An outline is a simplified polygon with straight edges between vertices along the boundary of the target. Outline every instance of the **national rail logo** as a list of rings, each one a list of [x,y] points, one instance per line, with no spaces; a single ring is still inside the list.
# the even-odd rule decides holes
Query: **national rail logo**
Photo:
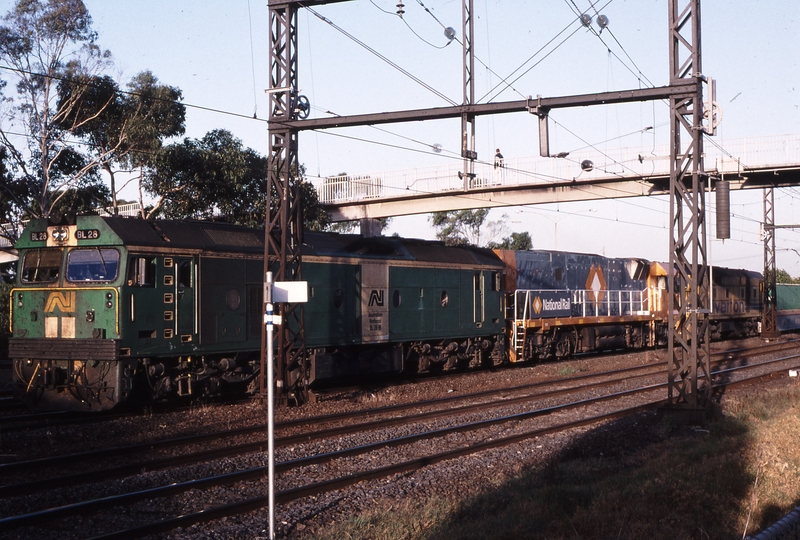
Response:
[[[589,295],[593,302],[598,303],[602,302],[604,297],[607,286],[602,269],[599,265],[592,264],[589,271],[585,285],[586,289],[589,291]]]
[[[541,314],[543,308],[543,304],[541,298],[537,296],[537,297],[534,298],[532,307],[535,314],[537,315]]]
[[[379,290],[373,289],[370,294],[369,300],[368,302],[368,306],[376,306],[380,307],[384,306],[384,290]]]
[[[76,292],[51,292],[47,300],[44,311],[47,313],[55,312],[57,307],[62,313],[71,313],[75,311],[76,296]]]

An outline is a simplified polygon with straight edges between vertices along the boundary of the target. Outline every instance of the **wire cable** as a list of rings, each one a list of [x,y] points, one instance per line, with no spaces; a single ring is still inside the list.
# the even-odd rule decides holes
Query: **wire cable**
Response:
[[[253,118],[257,118],[257,98],[256,81],[255,60],[255,56],[253,42],[252,21],[252,17],[250,4],[250,0],[247,1],[248,12],[249,29],[250,39],[251,65],[253,83],[253,93],[254,103]]]
[[[327,18],[308,6],[303,6],[319,19],[347,37],[360,46],[386,63],[421,86],[454,106],[459,104],[447,96],[426,83],[386,57],[337,25]]]
[[[629,71],[641,82],[642,76],[651,87],[655,86],[643,73],[636,64],[608,27],[605,28],[609,33],[617,44],[633,65],[636,71],[630,67],[614,52],[611,49],[600,34],[602,33],[603,29],[599,32],[590,25],[584,25],[588,30],[599,39],[610,55],[612,55]],[[574,0],[564,0],[577,16],[579,21],[583,13],[578,7]],[[590,7],[599,16],[599,11],[595,6],[597,2],[591,2]],[[612,2],[610,1],[599,9],[604,9]]]
[[[158,101],[179,104],[187,108],[196,109],[214,113],[267,123],[267,119],[254,118],[250,115],[223,110],[205,106],[197,105],[176,100],[172,100],[155,96],[145,96],[140,93],[118,88],[115,93],[137,97],[146,97],[153,100]],[[81,84],[91,87],[98,87],[92,83],[84,81],[80,81],[71,78],[52,75],[48,76],[44,74],[0,64],[0,69],[19,73],[39,77],[49,77],[57,81],[69,82]]]

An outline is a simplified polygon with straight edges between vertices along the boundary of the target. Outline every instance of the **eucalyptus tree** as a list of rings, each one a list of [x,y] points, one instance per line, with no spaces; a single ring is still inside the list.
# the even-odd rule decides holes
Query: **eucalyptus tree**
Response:
[[[17,220],[27,216],[49,217],[74,189],[90,187],[99,195],[103,191],[99,187],[100,180],[96,172],[97,162],[75,149],[71,139],[80,125],[65,125],[64,120],[72,114],[79,101],[79,92],[64,102],[59,99],[58,85],[65,80],[94,77],[111,65],[110,53],[100,49],[96,43],[97,35],[93,29],[91,16],[81,0],[19,0],[3,18],[0,28],[0,59],[5,65],[5,76],[14,81],[15,94],[9,95],[6,80],[0,89],[3,93],[0,103],[0,140],[5,148],[13,180],[3,184],[4,207],[12,210],[5,220]]]
[[[520,233],[512,232],[510,236],[503,238],[503,240],[499,242],[489,242],[486,246],[492,249],[515,250],[529,250],[533,248],[533,244],[530,235],[526,230]]]
[[[445,212],[437,212],[430,215],[429,220],[435,229],[437,238],[449,245],[481,245],[481,231],[489,213],[489,209],[484,209],[465,210]]]
[[[165,140],[183,134],[185,130],[185,107],[180,101],[182,94],[178,88],[163,84],[149,71],[142,71],[129,82],[125,91],[121,91],[117,83],[108,76],[97,76],[85,79],[73,78],[60,84],[60,103],[74,102],[69,114],[63,118],[62,124],[87,143],[87,152],[108,176],[113,211],[116,215],[118,189],[116,180],[117,172],[127,172],[129,177],[128,181],[138,181],[139,199],[142,204],[145,172],[153,167]]]
[[[268,159],[252,149],[244,146],[242,141],[226,130],[219,129],[208,132],[202,139],[187,138],[182,141],[165,146],[154,158],[153,166],[144,179],[144,189],[156,199],[147,217],[210,219],[221,219],[244,226],[261,227],[265,225],[267,200],[274,201],[276,196],[267,197]],[[320,205],[316,191],[310,183],[301,181],[304,171],[301,167],[296,176],[300,182],[302,211],[306,229],[322,230],[328,226],[329,218]]]

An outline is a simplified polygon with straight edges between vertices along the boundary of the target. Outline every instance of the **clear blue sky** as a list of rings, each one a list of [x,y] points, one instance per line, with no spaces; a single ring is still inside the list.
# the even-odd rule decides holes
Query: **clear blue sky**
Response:
[[[213,128],[228,128],[247,145],[266,155],[267,146],[268,28],[267,0],[213,2],[206,0],[131,1],[85,0],[99,33],[99,44],[113,53],[121,82],[148,68],[163,82],[182,88],[185,103],[234,114],[188,108],[187,136],[200,137]],[[640,87],[639,77],[655,85],[668,84],[667,0],[602,0],[594,6],[611,21],[602,41],[582,28],[574,32],[575,8],[597,17],[588,0],[475,0],[476,93],[479,102],[521,99],[527,95],[560,96]],[[461,48],[456,41],[447,46],[443,27],[452,26],[461,38],[461,0],[422,0],[430,14],[415,0],[406,0],[404,22],[393,14],[397,0],[359,0],[315,8],[318,13],[437,91],[431,91],[383,61],[307,9],[299,12],[299,88],[311,100],[313,116],[365,113],[449,105],[462,101]],[[726,139],[800,132],[800,40],[797,36],[798,9],[784,0],[757,0],[733,3],[722,0],[702,0],[703,72],[719,81],[717,99],[725,114],[715,141],[724,147]],[[668,203],[666,199],[636,199],[494,210],[490,219],[505,221],[507,232],[529,230],[536,248],[581,251],[664,260],[668,257]],[[366,127],[323,133],[301,133],[299,158],[311,175],[357,174],[440,164],[460,148],[460,124],[457,120],[382,126],[388,132]],[[649,148],[668,137],[667,106],[660,102],[564,111],[553,114],[551,145],[559,151],[576,150],[588,143]],[[732,239],[711,244],[713,263],[760,270],[764,260],[758,225],[762,218],[762,192],[732,193]],[[490,159],[496,146],[509,158],[537,154],[536,126],[529,114],[480,117],[477,121],[477,148],[480,159]],[[800,276],[799,235],[791,231],[778,232],[778,266]],[[800,223],[800,190],[780,190],[777,194],[777,223]],[[406,236],[434,237],[424,217],[396,218],[390,230]],[[526,73],[501,92],[488,92],[522,65]],[[436,142],[446,149],[439,156],[426,150]],[[546,57],[534,54],[554,38]],[[623,136],[653,125],[651,132]]]

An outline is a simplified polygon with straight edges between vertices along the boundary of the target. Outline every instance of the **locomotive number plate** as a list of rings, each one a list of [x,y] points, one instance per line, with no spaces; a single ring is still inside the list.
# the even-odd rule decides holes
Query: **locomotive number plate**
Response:
[[[83,240],[98,239],[100,236],[100,231],[96,229],[80,229],[76,231],[76,238],[79,240]]]
[[[45,231],[40,231],[38,232],[31,232],[30,235],[30,240],[33,241],[46,241],[48,237],[48,233]]]

